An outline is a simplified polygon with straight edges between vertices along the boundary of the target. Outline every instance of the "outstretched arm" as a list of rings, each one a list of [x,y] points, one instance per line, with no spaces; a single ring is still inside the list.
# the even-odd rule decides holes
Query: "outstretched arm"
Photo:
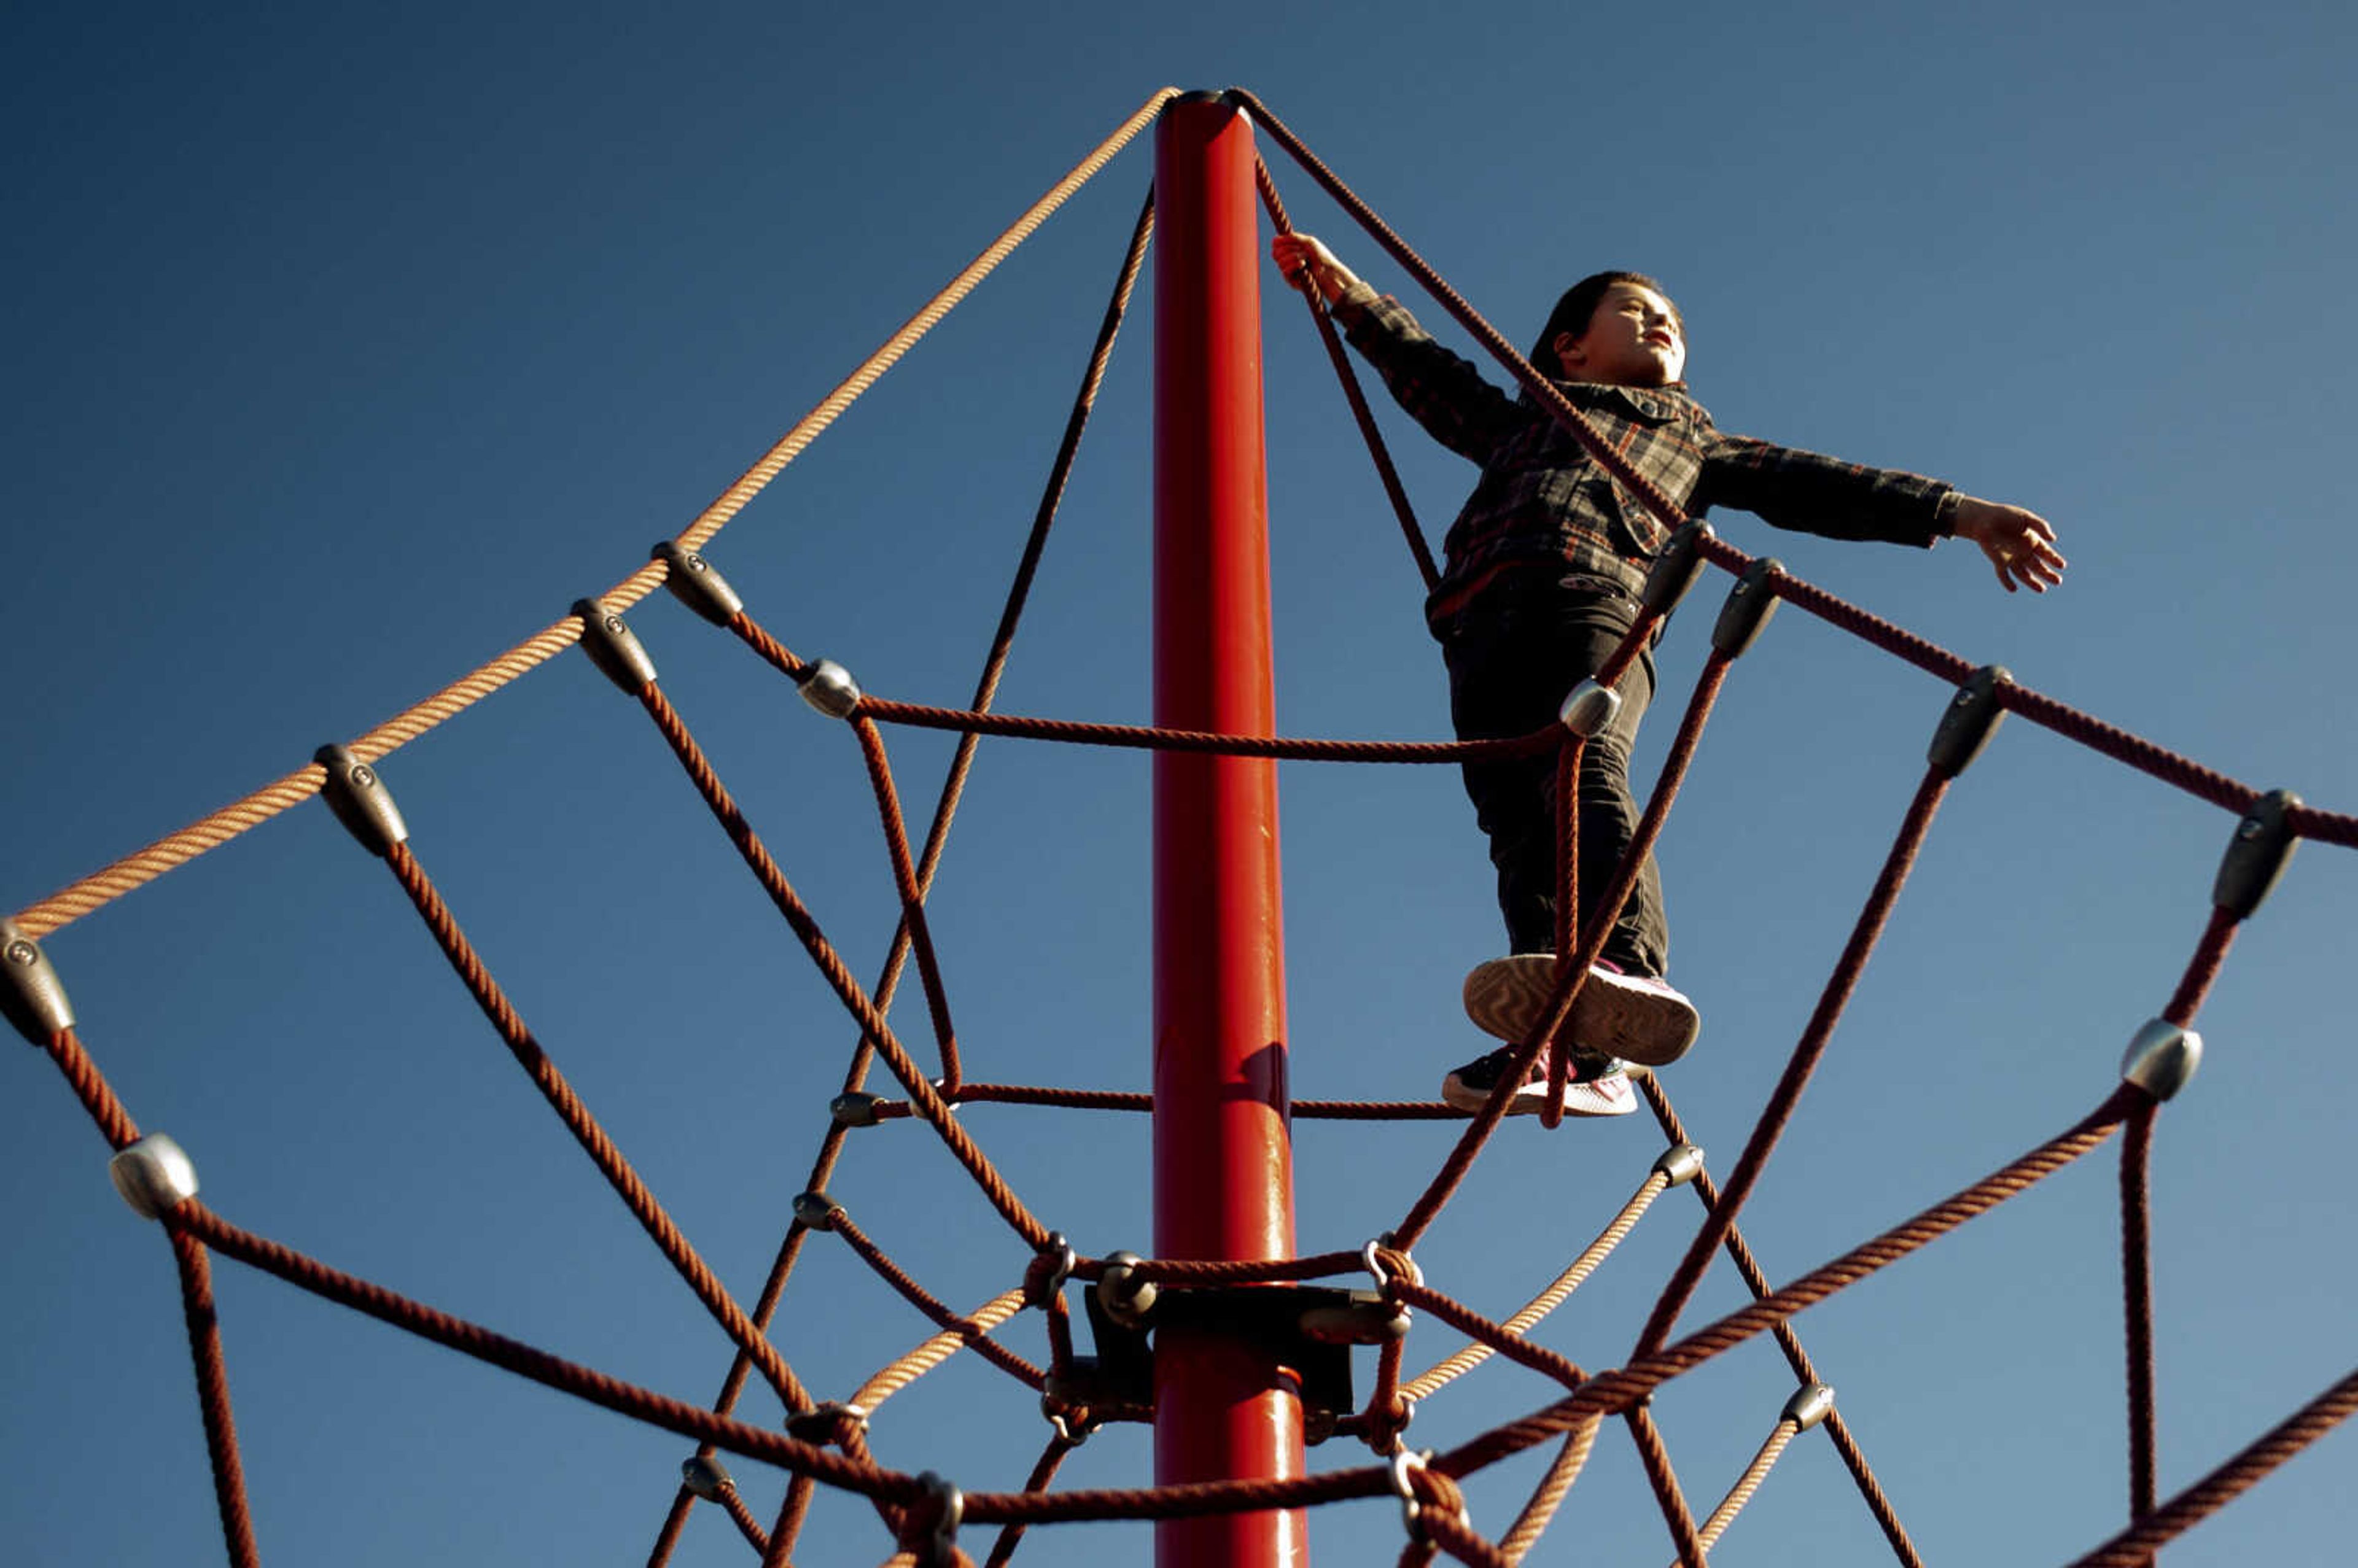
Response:
[[[1282,276],[1297,289],[1314,284],[1329,305],[1361,280],[1336,256],[1330,249],[1314,236],[1297,232],[1276,234],[1272,242],[1271,255]]]
[[[2055,531],[2044,519],[2024,508],[1958,494],[1950,518],[1952,535],[1976,543],[1992,564],[2002,586],[2010,593],[2024,586],[2039,594],[2060,582],[2067,562],[2054,546]]]

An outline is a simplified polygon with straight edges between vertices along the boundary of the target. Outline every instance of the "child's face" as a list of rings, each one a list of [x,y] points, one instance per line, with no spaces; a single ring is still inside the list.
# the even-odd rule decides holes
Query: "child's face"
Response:
[[[1685,342],[1676,308],[1659,292],[1627,281],[1610,284],[1583,334],[1560,333],[1553,343],[1567,379],[1623,385],[1660,386],[1682,379],[1685,360]]]

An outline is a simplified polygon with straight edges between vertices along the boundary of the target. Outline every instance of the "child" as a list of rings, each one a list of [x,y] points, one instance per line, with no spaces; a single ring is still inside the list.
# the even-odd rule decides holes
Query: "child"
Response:
[[[1634,626],[1650,561],[1668,538],[1667,528],[1526,394],[1511,398],[1427,334],[1397,300],[1378,295],[1314,237],[1295,232],[1274,240],[1273,259],[1294,287],[1315,287],[1398,401],[1436,440],[1481,467],[1481,477],[1446,536],[1444,573],[1424,605],[1429,628],[1444,647],[1455,731],[1461,739],[1521,736],[1553,722],[1565,694],[1601,666]],[[2006,589],[2045,592],[2065,568],[2051,526],[2029,511],[1970,497],[1938,481],[1857,465],[1721,432],[1685,390],[1683,321],[1657,283],[1639,274],[1606,271],[1578,282],[1558,302],[1530,357],[1623,455],[1692,516],[1720,503],[1753,512],[1774,524],[1843,538],[1930,546],[1947,535],[1977,543]],[[1511,951],[1468,974],[1464,1001],[1476,1025],[1510,1044],[1448,1074],[1443,1098],[1461,1108],[1478,1108],[1540,1022],[1555,983],[1554,758],[1466,765],[1465,783],[1490,846]],[[1650,855],[1569,1019],[1574,1114],[1614,1115],[1636,1108],[1624,1066],[1670,1064],[1688,1050],[1700,1026],[1693,1003],[1666,982],[1667,933],[1657,871]],[[1634,833],[1638,814],[1627,778],[1630,746],[1655,685],[1650,649],[1618,682],[1619,709],[1585,745],[1578,784],[1577,877],[1585,924]],[[1541,1108],[1550,1061],[1543,1052],[1508,1107],[1512,1114]]]

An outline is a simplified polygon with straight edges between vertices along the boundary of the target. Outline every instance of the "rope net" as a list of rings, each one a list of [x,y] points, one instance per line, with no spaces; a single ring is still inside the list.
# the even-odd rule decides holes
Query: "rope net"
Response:
[[[1463,1123],[1432,1179],[1401,1212],[1368,1216],[1368,1236],[1276,1263],[1221,1263],[1079,1253],[1055,1227],[1055,1193],[1019,1192],[958,1112],[986,1103],[1133,1114],[1152,1108],[1146,1094],[972,1080],[926,905],[981,740],[1413,767],[1550,752],[1575,767],[1580,737],[1557,728],[1497,742],[1416,742],[1249,738],[999,714],[994,697],[1154,227],[1151,194],[1135,222],[1001,617],[967,707],[941,708],[862,693],[838,667],[802,657],[758,620],[699,551],[752,498],[1164,106],[1157,92],[718,499],[605,595],[393,720],[183,831],[17,913],[8,962],[45,975],[38,939],[320,791],[389,871],[482,1017],[736,1353],[714,1399],[696,1404],[553,1355],[244,1228],[204,1202],[177,1145],[142,1133],[63,1004],[12,1003],[10,1017],[49,1055],[112,1150],[118,1187],[167,1230],[181,1288],[225,1545],[233,1564],[259,1562],[211,1271],[215,1254],[488,1365],[675,1434],[691,1445],[667,1502],[649,1484],[650,1564],[668,1563],[700,1512],[760,1563],[790,1563],[815,1505],[847,1498],[875,1516],[879,1561],[1007,1563],[1036,1527],[1392,1498],[1408,1518],[1401,1562],[1521,1563],[1540,1543],[1611,1425],[1626,1433],[1661,1515],[1668,1558],[1700,1565],[1792,1447],[1822,1428],[1897,1562],[1922,1560],[1793,1324],[1802,1311],[1888,1267],[2123,1136],[2120,1239],[2128,1376],[2127,1519],[2080,1563],[2140,1563],[2358,1409],[2353,1372],[2191,1485],[2165,1497],[2157,1483],[2148,1168],[2161,1105],[2190,1072],[2190,1034],[2234,937],[2299,839],[2358,847],[2358,819],[2265,794],[1952,654],[1731,546],[1647,495],[1680,534],[1642,618],[1602,678],[1609,685],[1706,566],[1952,685],[1924,772],[1801,1038],[1733,1166],[1714,1174],[1659,1081],[1637,1080],[1667,1145],[1629,1196],[1538,1293],[1495,1318],[1426,1280],[1415,1259],[1503,1119],[1518,1070],[1472,1115],[1433,1101],[1300,1100],[1296,1118]],[[850,1022],[849,1057],[768,1276],[750,1302],[730,1292],[544,1047],[397,824],[374,765],[455,711],[578,643],[642,708],[702,806]],[[2176,986],[2133,1044],[2121,1085],[2017,1158],[1779,1287],[1753,1250],[1740,1221],[1869,963],[1951,786],[2007,712],[2234,816],[2225,864]],[[1365,1400],[1312,1414],[1314,1439],[1366,1445],[1370,1459],[1297,1477],[1126,1488],[1057,1488],[1064,1461],[1106,1423],[1152,1420],[1152,1408],[1108,1375],[1072,1321],[1076,1292],[1095,1301],[1365,1276],[1375,1287],[1354,1309],[1376,1353]],[[897,924],[881,973],[864,986],[720,773],[620,615],[661,585],[849,729],[884,838]],[[970,1307],[932,1291],[886,1249],[906,1226],[857,1215],[828,1190],[852,1142],[905,1138],[920,1121],[1004,1227],[1002,1276]],[[870,1444],[886,1404],[939,1367],[968,1356],[1038,1399],[1049,1433],[1019,1490],[968,1491],[882,1460]],[[925,1326],[910,1349],[827,1400],[783,1354],[773,1329],[804,1260],[836,1244]],[[1651,1407],[1654,1393],[1741,1344],[1766,1338],[1790,1368],[1791,1390],[1741,1470],[1695,1489]],[[1621,1364],[1590,1368],[1531,1336],[1682,1186],[1698,1200],[1702,1220]],[[1561,1027],[1641,859],[1662,833],[1739,651],[1714,650],[1697,678],[1634,843],[1589,930],[1562,933],[1569,963],[1541,1034],[1521,1049],[1526,1068]],[[1256,99],[1235,99],[1552,413],[1642,494],[1648,489],[1540,376]],[[1439,1453],[1411,1454],[1404,1435],[1416,1411],[1491,1361],[1514,1363],[1552,1387],[1547,1400]],[[955,754],[921,836],[913,835],[889,743],[892,729],[955,734]],[[1434,576],[1422,531],[1315,291],[1308,304],[1423,579]],[[1459,1484],[1537,1448],[1551,1454],[1543,1474],[1512,1518],[1475,1518]],[[1680,1332],[1699,1285],[1724,1254],[1749,1303]],[[1427,1366],[1403,1335],[1427,1319],[1467,1342]],[[784,1433],[736,1413],[756,1376],[788,1412]],[[1016,1349],[1009,1330],[1029,1324],[1047,1348],[1038,1361]],[[784,1472],[773,1485],[739,1480],[730,1460]],[[1266,167],[1260,194],[1280,229],[1287,214]],[[923,1461],[921,1434],[902,1431],[887,1446]],[[1563,1052],[1543,1124],[1563,1114]],[[922,1007],[893,1011],[913,969]]]

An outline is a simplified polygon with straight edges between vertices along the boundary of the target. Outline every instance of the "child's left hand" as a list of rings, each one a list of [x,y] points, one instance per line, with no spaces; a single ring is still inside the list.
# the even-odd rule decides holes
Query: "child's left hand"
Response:
[[[2060,582],[2067,562],[2054,547],[2055,531],[2044,519],[2025,508],[1960,495],[1952,521],[1952,535],[1976,543],[1993,565],[2002,586],[2011,594],[2020,585],[2040,594]]]

